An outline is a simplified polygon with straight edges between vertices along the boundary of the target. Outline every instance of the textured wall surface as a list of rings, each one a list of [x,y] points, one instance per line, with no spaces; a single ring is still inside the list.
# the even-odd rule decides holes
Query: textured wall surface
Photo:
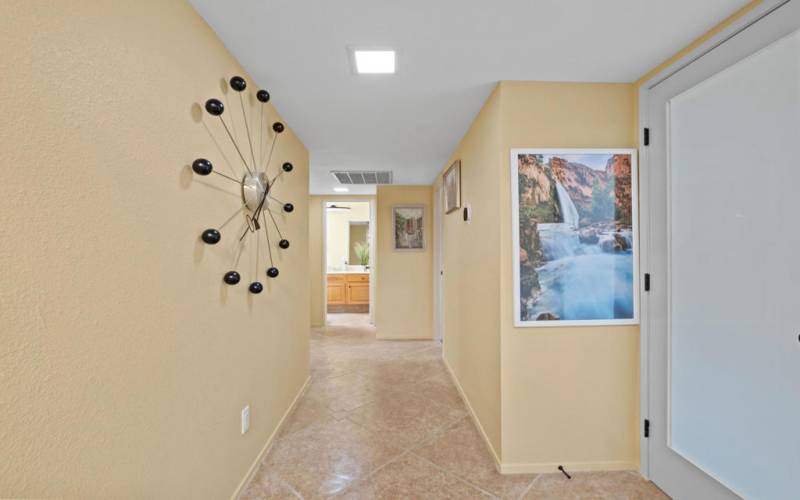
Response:
[[[530,328],[514,328],[512,279],[511,218],[509,151],[513,148],[629,148],[636,147],[633,114],[636,93],[632,84],[526,82],[501,82],[502,148],[505,159],[501,175],[502,196],[501,241],[503,245],[501,275],[502,364],[503,464],[508,471],[555,471],[559,463],[568,463],[574,469],[608,470],[638,468],[639,364],[639,326]]]
[[[421,339],[432,338],[433,307],[432,248],[432,186],[377,186],[377,214],[376,237],[377,249],[375,259],[375,322],[378,338]],[[392,206],[421,205],[425,207],[423,227],[426,246],[424,251],[394,251],[394,231]]]
[[[487,101],[451,160],[462,159],[462,201],[473,206],[473,222],[467,225],[457,216],[445,215],[443,241],[445,277],[444,293],[445,359],[453,371],[504,472],[552,472],[560,462],[574,469],[634,469],[638,462],[638,326],[606,327],[513,328],[510,176],[509,157],[510,148],[561,147],[632,147],[635,136],[633,84],[580,84],[532,82],[501,82]]]
[[[0,5],[0,102],[7,118],[0,124],[2,179],[0,183],[0,225],[5,233],[0,255],[0,497],[139,498],[230,498],[308,376],[309,279],[308,274],[307,151],[289,129],[281,138],[274,157],[294,162],[295,171],[281,179],[275,193],[298,207],[293,214],[279,217],[292,249],[275,257],[282,274],[259,296],[249,296],[245,285],[256,271],[252,252],[241,257],[242,285],[229,289],[220,279],[233,260],[232,232],[223,232],[223,243],[210,248],[197,240],[203,228],[220,225],[240,205],[236,187],[216,176],[195,180],[188,166],[197,155],[209,158],[221,169],[227,169],[193,105],[215,95],[237,112],[239,104],[221,90],[221,80],[242,71],[204,21],[184,1],[10,1]],[[240,411],[245,404],[251,405],[251,432],[240,436]],[[219,142],[226,140],[218,122],[205,120]],[[279,119],[270,105],[264,120]],[[225,151],[235,168],[235,151]],[[235,122],[237,133],[243,136],[242,122]]]
[[[500,147],[500,111],[499,92],[497,87],[488,99],[446,166],[445,170],[456,160],[461,160],[461,181],[462,205],[470,204],[472,208],[472,223],[464,223],[460,209],[442,216],[442,234],[444,281],[443,293],[444,339],[444,358],[457,380],[498,460],[501,452],[500,341],[500,247],[498,243],[500,232],[499,220],[502,207],[499,201],[502,187],[497,176],[504,167],[504,159]],[[437,184],[443,179],[439,176]]]

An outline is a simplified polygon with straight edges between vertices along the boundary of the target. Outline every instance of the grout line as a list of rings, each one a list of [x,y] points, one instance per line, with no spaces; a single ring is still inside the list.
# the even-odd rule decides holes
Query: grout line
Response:
[[[371,471],[361,478],[356,478],[342,490],[334,495],[333,495],[334,498],[342,495],[348,491],[360,485],[370,479],[374,475],[386,467],[398,461],[407,455],[411,453],[409,449],[401,453],[375,469]]]
[[[356,478],[342,490],[333,496],[338,497],[366,482],[388,466],[397,462],[408,456],[413,456],[471,488],[495,498],[496,496],[460,477],[458,473],[447,470],[418,455],[415,451],[439,439],[450,429],[470,414],[458,393],[462,406],[457,408],[413,391],[413,384],[437,378],[429,376],[407,379],[403,379],[399,387],[390,383],[382,383],[369,373],[369,367],[330,373],[326,376],[315,376],[314,381],[333,380],[347,375],[364,376],[369,380],[358,390],[363,390],[367,400],[354,408],[336,410],[330,406],[342,398],[334,398],[319,400],[330,413],[324,419],[297,432],[301,433],[324,422],[336,421],[335,414],[341,414],[345,420],[366,431],[381,433],[391,429],[381,424],[365,425],[350,418],[354,412],[368,405],[375,404],[381,395],[390,395],[394,393],[410,396],[427,405],[436,405],[448,414],[457,412],[459,416],[442,418],[442,423],[422,439],[407,446],[401,446],[399,454],[391,458],[362,477]],[[345,336],[326,335],[323,328],[322,338],[311,338],[312,351],[320,350],[319,359],[327,363],[329,368],[334,369],[341,360],[335,359],[341,355],[348,358],[346,362],[357,364],[361,357],[366,363],[376,363],[378,367],[387,366],[397,362],[417,361],[434,364],[442,362],[438,359],[414,359],[433,348],[442,348],[436,341],[422,341],[408,350],[389,348],[385,350],[375,346],[391,346],[405,344],[406,341],[383,340],[377,345],[374,332],[368,332],[368,337],[355,337],[356,343],[350,344]],[[448,375],[446,365],[443,377],[448,389],[457,389]],[[371,381],[375,386],[368,385]]]
[[[291,492],[293,494],[299,499],[302,500],[306,500],[300,492],[296,490],[296,488],[288,482],[284,480],[280,480]]]
[[[536,474],[529,484],[517,498],[519,500],[523,499],[526,494],[531,490],[534,484],[535,483],[539,480],[542,475],[543,474]]]
[[[492,498],[499,498],[498,495],[494,494],[475,484],[462,477],[458,472],[452,471],[440,466],[428,459],[412,451],[411,454],[420,459],[426,462],[435,468],[445,473],[454,477],[460,481],[488,495]]]

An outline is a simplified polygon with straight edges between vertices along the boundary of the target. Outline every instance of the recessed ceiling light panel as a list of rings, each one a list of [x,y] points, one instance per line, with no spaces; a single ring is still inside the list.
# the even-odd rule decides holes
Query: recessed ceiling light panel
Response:
[[[352,58],[356,74],[392,74],[396,73],[396,51],[388,49],[352,49]]]
[[[349,189],[345,187],[334,187],[333,189],[335,193],[336,192],[340,193],[349,192]]]

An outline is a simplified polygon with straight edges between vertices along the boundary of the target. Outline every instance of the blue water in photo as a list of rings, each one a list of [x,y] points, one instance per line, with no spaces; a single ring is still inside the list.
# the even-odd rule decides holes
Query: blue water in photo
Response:
[[[633,244],[631,231],[608,231],[599,234],[596,243],[582,243],[579,236],[577,211],[565,189],[560,184],[556,186],[564,222],[538,225],[539,236],[544,253],[545,263],[536,269],[541,289],[535,299],[528,303],[528,318],[535,320],[542,314],[556,315],[559,320],[601,320],[632,319],[634,315],[634,277]],[[623,240],[625,249],[615,248],[614,244]]]

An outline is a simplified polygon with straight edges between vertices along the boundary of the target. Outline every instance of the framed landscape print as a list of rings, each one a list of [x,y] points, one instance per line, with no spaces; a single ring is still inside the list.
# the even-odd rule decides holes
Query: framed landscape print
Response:
[[[512,149],[511,154],[514,290],[514,323],[519,327],[630,324],[638,324],[638,291],[637,164],[636,149]]]
[[[422,251],[425,249],[424,232],[424,207],[420,205],[415,205],[411,206],[399,206],[393,207],[394,249],[396,251]]]
[[[461,207],[461,187],[460,170],[461,164],[460,160],[457,160],[448,168],[443,177],[445,204],[445,213],[448,214]]]

